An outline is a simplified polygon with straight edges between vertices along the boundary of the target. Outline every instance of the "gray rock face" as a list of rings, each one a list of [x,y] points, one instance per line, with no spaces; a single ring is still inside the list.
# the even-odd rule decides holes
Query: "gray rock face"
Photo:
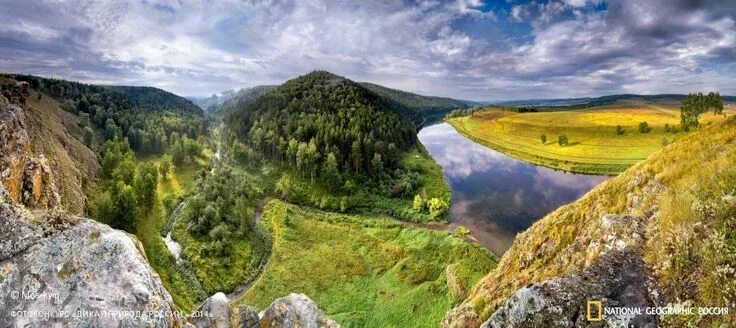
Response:
[[[159,278],[148,264],[139,244],[127,234],[91,220],[75,218],[64,223],[65,217],[58,215],[48,217],[52,222],[42,226],[34,225],[23,210],[8,204],[0,204],[0,280],[0,323],[5,327],[163,327],[180,326],[184,323],[176,316],[171,297],[163,287]],[[65,227],[58,230],[54,227]]]
[[[217,293],[206,300],[194,314],[194,315],[189,318],[189,322],[198,328],[231,328],[231,311],[229,302],[225,294],[221,293]]]
[[[224,293],[217,293],[205,301],[188,319],[190,324],[198,328],[207,328],[211,327],[222,328],[234,327],[241,328],[263,328],[267,327],[290,328],[339,328],[338,324],[326,316],[313,301],[303,294],[292,294],[276,300],[259,316],[258,309],[252,306],[240,306],[236,308],[232,307]]]
[[[238,314],[237,316],[238,320],[236,327],[241,328],[257,328],[260,326],[259,322],[260,320],[258,312],[258,309],[252,306],[241,306],[237,308]]]
[[[293,293],[285,297],[275,300],[264,312],[260,322],[260,327],[308,328],[339,327],[339,325],[324,314],[313,301],[303,294],[295,294]]]
[[[549,327],[657,327],[658,320],[656,316],[625,314],[603,317],[603,321],[590,321],[586,320],[587,308],[587,301],[601,301],[604,307],[637,307],[642,309],[656,305],[654,282],[650,274],[637,251],[628,248],[622,251],[614,250],[599,258],[581,273],[561,278],[555,278],[539,283],[531,284],[519,290],[483,324],[481,328]]]

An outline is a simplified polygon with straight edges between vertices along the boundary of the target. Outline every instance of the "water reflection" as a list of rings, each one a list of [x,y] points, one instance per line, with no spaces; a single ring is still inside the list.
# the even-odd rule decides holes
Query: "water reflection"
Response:
[[[462,136],[449,125],[443,123],[424,128],[419,133],[419,138],[437,162],[443,166],[443,172],[453,191],[453,204],[451,209],[452,227],[459,224],[471,228],[473,238],[499,256],[510,247],[515,235],[529,227],[532,223],[558,207],[575,200],[586,192],[607,179],[608,177],[566,173],[530,164],[510,157],[476,143]]]

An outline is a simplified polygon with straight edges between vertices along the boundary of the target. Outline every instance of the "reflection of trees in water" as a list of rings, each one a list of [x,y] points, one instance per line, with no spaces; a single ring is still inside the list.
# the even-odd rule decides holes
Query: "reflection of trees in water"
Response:
[[[419,133],[419,138],[436,161],[443,167],[443,171],[452,189],[454,199],[451,211],[453,221],[483,229],[486,235],[513,235],[528,228],[531,224],[559,206],[572,202],[589,190],[604,181],[607,177],[573,174],[537,166],[515,159],[466,139],[446,123],[425,128]]]

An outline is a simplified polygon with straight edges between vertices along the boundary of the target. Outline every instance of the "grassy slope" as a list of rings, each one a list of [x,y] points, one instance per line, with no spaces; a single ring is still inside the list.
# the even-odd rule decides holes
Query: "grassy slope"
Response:
[[[454,303],[453,299],[462,299],[464,291],[496,264],[489,252],[446,233],[409,228],[395,221],[381,218],[334,214],[307,209],[274,200],[267,204],[263,218],[273,233],[274,245],[272,256],[260,278],[240,302],[264,308],[275,299],[293,292],[306,294],[332,317],[346,327],[436,327],[444,313]],[[452,287],[448,289],[448,271]]]
[[[34,153],[44,155],[54,173],[62,204],[65,210],[76,215],[83,215],[86,207],[83,186],[83,180],[93,180],[97,174],[99,167],[94,153],[82,143],[82,131],[78,124],[78,117],[72,113],[62,110],[59,103],[46,95],[41,95],[41,99],[38,99],[38,91],[32,91],[27,100],[28,108],[27,114]]]
[[[689,300],[698,305],[723,305],[736,299],[736,278],[733,273],[721,274],[736,266],[736,224],[732,221],[736,211],[736,166],[736,118],[732,116],[684,136],[618,176],[603,183],[574,203],[561,207],[536,223],[526,231],[518,235],[513,245],[502,258],[497,268],[475,286],[469,298],[459,307],[448,313],[446,327],[477,326],[491,314],[505,299],[522,286],[579,270],[587,266],[604,251],[608,241],[601,225],[601,217],[607,213],[630,215],[644,224],[647,239],[641,245],[631,235],[620,237],[625,243],[643,248],[646,261],[652,266],[659,282],[660,291],[670,300]],[[686,326],[677,318],[669,318],[671,326]],[[733,317],[727,323],[736,324]]]
[[[617,174],[661,148],[663,137],[670,143],[686,134],[682,132],[674,133],[665,132],[664,125],[677,126],[680,120],[678,109],[656,105],[624,104],[580,110],[532,113],[514,113],[497,110],[489,110],[477,113],[471,117],[450,118],[449,123],[465,136],[489,147],[526,161],[553,168],[576,172],[599,174]],[[563,148],[557,144],[557,137],[563,134],[569,137],[569,145]],[[645,120],[652,129],[649,133],[639,133],[638,124]],[[713,114],[706,114],[702,116],[701,122],[707,123],[722,118]],[[626,132],[622,135],[616,135],[616,125],[621,125]],[[547,142],[543,145],[540,139],[541,134],[547,135]]]

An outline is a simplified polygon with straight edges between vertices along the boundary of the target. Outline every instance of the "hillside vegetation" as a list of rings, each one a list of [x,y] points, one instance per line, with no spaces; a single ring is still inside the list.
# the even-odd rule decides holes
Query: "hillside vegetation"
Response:
[[[331,317],[345,327],[436,327],[445,311],[464,297],[469,288],[486,272],[494,267],[495,261],[489,252],[448,233],[410,228],[401,223],[385,218],[334,214],[308,209],[274,200],[267,204],[263,218],[274,238],[272,255],[262,275],[242,299],[241,303],[263,307],[279,297],[294,292],[307,294]]]
[[[291,80],[262,96],[250,105],[240,108],[226,119],[226,126],[235,136],[224,141],[233,146],[233,154],[251,166],[253,161],[244,160],[250,157],[264,159],[271,164],[269,168],[284,171],[276,184],[285,198],[292,199],[301,190],[308,191],[308,196],[320,202],[333,203],[319,207],[333,210],[351,208],[346,202],[378,210],[387,210],[401,218],[416,221],[447,220],[450,199],[449,186],[434,181],[442,179],[440,170],[416,139],[416,128],[405,114],[410,110],[388,101],[356,83],[327,72],[317,71]],[[428,206],[422,205],[413,210],[412,202],[419,195]]]
[[[475,106],[476,103],[468,101],[460,100],[444,97],[425,96],[400,90],[394,89],[371,83],[363,82],[361,85],[381,97],[397,104],[412,111],[410,115],[417,125],[421,125],[424,121],[433,117],[440,117],[449,112],[456,109],[466,109]]]
[[[647,156],[687,134],[680,127],[680,112],[678,108],[655,105],[630,105],[598,107],[581,110],[518,113],[496,109],[477,111],[471,115],[447,119],[449,123],[465,136],[484,145],[512,156],[535,164],[573,172],[599,174],[618,174]],[[723,120],[723,116],[709,113],[702,116],[703,123]]]
[[[476,327],[484,321],[516,290],[531,283],[578,272],[609,251],[629,248],[638,249],[656,280],[655,294],[660,296],[661,306],[667,303],[706,306],[733,306],[736,295],[736,277],[733,269],[736,265],[736,227],[733,219],[736,214],[736,146],[736,118],[732,116],[702,127],[654,153],[647,159],[597,187],[576,202],[559,208],[534,224],[530,229],[518,235],[511,248],[505,253],[497,267],[475,287],[463,304],[446,315],[444,323],[445,327]],[[666,316],[661,319],[667,327],[735,325],[734,316]],[[611,225],[612,219],[621,223]]]

